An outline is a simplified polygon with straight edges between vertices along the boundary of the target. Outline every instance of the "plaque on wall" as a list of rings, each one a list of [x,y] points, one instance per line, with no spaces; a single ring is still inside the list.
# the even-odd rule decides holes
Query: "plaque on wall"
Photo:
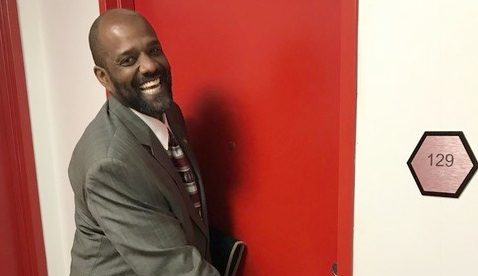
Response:
[[[451,132],[449,131],[442,131],[428,132],[424,133],[415,149],[407,162],[409,168],[422,195],[427,195],[449,197],[459,197],[477,169],[477,161],[462,131]]]

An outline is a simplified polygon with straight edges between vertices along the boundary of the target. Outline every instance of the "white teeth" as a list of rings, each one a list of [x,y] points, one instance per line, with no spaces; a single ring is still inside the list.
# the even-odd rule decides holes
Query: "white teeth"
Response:
[[[154,87],[160,84],[160,80],[158,77],[157,79],[147,82],[139,86],[140,89],[143,90],[151,90],[153,86]],[[145,92],[147,91],[142,91]]]
[[[153,88],[145,89],[141,89],[142,93],[149,95],[153,95],[160,92],[161,88],[160,84],[159,86]]]

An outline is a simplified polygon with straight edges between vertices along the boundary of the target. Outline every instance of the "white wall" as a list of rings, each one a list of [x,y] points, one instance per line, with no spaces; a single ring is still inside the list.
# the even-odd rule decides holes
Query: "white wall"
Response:
[[[63,276],[69,274],[70,254],[74,231],[74,210],[73,195],[67,176],[67,168],[72,151],[83,130],[99,109],[105,99],[104,89],[99,85],[93,74],[93,62],[89,52],[87,37],[90,25],[99,13],[98,1],[26,0],[17,0],[20,23],[32,128],[42,221],[49,276]]]
[[[478,256],[478,175],[473,178],[459,199],[421,196],[406,163],[424,131],[456,130],[463,131],[474,153],[478,155],[478,0],[359,0],[358,96],[354,257],[354,276],[430,276],[475,275]]]

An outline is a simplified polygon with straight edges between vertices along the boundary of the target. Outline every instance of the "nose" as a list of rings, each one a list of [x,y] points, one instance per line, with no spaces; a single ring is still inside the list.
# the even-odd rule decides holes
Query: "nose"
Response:
[[[140,61],[139,68],[140,73],[144,75],[149,73],[153,73],[157,71],[159,65],[158,62],[147,55],[146,54],[142,54],[140,57]]]

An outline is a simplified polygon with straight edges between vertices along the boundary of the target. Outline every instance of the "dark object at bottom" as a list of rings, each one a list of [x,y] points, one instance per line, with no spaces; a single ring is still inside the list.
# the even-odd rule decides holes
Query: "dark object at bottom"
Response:
[[[211,253],[212,263],[222,276],[235,276],[238,268],[242,260],[243,253],[245,248],[244,242],[237,239],[227,234],[221,232],[216,229],[212,228],[210,229],[211,243]]]

